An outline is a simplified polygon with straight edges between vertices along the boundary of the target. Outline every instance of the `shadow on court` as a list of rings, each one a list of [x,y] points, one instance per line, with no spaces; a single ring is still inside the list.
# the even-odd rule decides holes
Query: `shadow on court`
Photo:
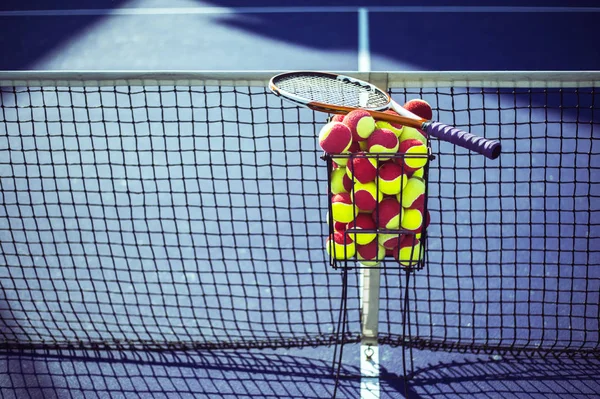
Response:
[[[488,357],[461,361],[431,363],[416,370],[414,377],[409,383],[411,390],[415,394],[408,397],[416,399],[424,397],[437,399],[446,398],[487,398],[508,395],[512,397],[527,397],[596,398],[600,389],[600,359],[592,357],[558,357],[549,356],[544,358],[537,357],[506,357],[501,360],[493,360]],[[391,398],[393,392],[404,390],[402,377],[383,369],[381,374],[382,392],[389,392]],[[419,356],[433,356],[430,352]]]
[[[332,396],[335,380],[332,375],[331,363],[297,356],[279,355],[274,352],[217,351],[193,352],[85,352],[72,350],[67,353],[49,352],[45,354],[13,353],[3,353],[4,360],[0,361],[0,381],[4,387],[3,393],[17,397],[61,397],[73,392],[79,392],[85,397],[172,397],[249,398],[257,397],[314,399]],[[355,398],[360,396],[358,378],[341,379],[337,394],[337,398]],[[341,374],[358,376],[360,372],[356,367],[344,366]]]
[[[305,68],[312,52],[326,52],[345,61],[326,63],[338,67],[354,61],[358,46],[358,18],[356,12],[334,13],[302,13],[222,14],[203,16],[136,15],[109,17],[114,23],[87,36],[84,47],[66,46],[99,23],[105,16],[0,17],[3,35],[0,35],[0,44],[5,55],[0,62],[0,69],[29,69],[38,61],[48,57],[60,59],[65,70],[71,65],[107,65],[117,69],[132,69],[131,62],[146,69],[252,69]],[[595,37],[596,13],[478,13],[464,12],[442,13],[398,13],[374,12],[369,15],[372,70],[595,70],[600,62],[600,48],[587,45],[586,37]],[[0,5],[0,10],[44,10],[49,8],[72,9],[107,9],[106,2],[94,1],[83,4],[70,0],[56,7],[37,0],[24,5],[15,0],[11,0]],[[115,0],[108,3],[108,9],[144,7],[173,7],[169,2]],[[190,1],[179,4],[185,6],[244,7],[249,5],[239,0],[217,0],[197,2]],[[347,2],[309,0],[287,6],[340,6],[355,7],[365,4],[355,0]],[[171,27],[164,36],[185,39],[192,35],[199,35],[199,40],[173,40],[162,43],[152,33],[163,32],[165,22]],[[516,1],[504,2],[503,6],[528,5],[560,6],[559,1],[549,2],[531,1],[525,4]],[[253,36],[254,46],[235,47],[240,39],[239,32]],[[120,60],[102,64],[103,58],[112,51],[120,56]],[[432,6],[448,5],[440,0],[433,0],[426,3],[401,5]],[[280,61],[270,53],[280,51],[294,51],[285,55],[288,60]],[[395,6],[398,2],[378,1],[368,6]],[[274,1],[264,1],[251,6],[282,6]],[[466,0],[459,5],[466,6],[478,5],[476,1]],[[173,61],[172,43],[176,45],[175,54],[182,54]],[[235,48],[234,54],[223,50],[222,46]],[[212,56],[198,59],[196,51]],[[260,60],[248,61],[261,53],[265,56]],[[215,24],[223,26],[226,30],[214,31]],[[588,2],[580,2],[579,6],[589,6]],[[508,24],[520,29],[507,29]],[[355,64],[345,70],[357,69]],[[224,58],[221,63],[212,58]],[[131,26],[133,20],[140,22]]]
[[[4,55],[0,59],[0,70],[27,70],[39,59],[59,49],[63,45],[102,20],[104,16],[88,16],[66,17],[57,16],[41,17],[14,17],[6,16],[0,18],[0,47]],[[38,0],[23,2],[16,0],[6,0],[0,6],[1,11],[25,10],[70,9],[93,8],[117,8],[125,4],[128,0],[112,0],[108,2],[100,0],[88,1],[84,3],[72,0],[62,1],[60,7],[54,6],[50,3]],[[72,56],[86,57],[86,54],[78,54]],[[94,48],[89,48],[92,53]]]

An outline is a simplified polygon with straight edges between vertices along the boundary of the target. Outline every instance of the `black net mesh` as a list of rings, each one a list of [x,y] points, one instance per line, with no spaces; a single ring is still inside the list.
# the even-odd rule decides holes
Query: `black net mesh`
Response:
[[[315,131],[322,122],[321,116],[294,107],[282,108],[281,101],[261,87],[176,87],[54,88],[3,88],[0,142],[0,213],[1,261],[0,344],[5,347],[82,345],[86,346],[191,347],[218,348],[264,346],[294,346],[332,342],[340,302],[341,282],[338,274],[326,266],[324,254],[327,172],[316,150]],[[357,300],[351,302],[354,321],[358,320]],[[358,330],[354,328],[350,340],[357,339]]]
[[[6,87],[1,90],[0,131],[0,346],[5,349],[73,347],[163,349],[271,347],[329,344],[340,341],[334,330],[340,309],[341,275],[329,266],[323,243],[327,234],[327,169],[315,137],[327,116],[284,104],[266,88],[237,86],[145,87]],[[448,349],[548,350],[598,353],[600,308],[600,192],[599,95],[595,89],[492,89],[438,88],[391,90],[398,103],[421,96],[433,106],[435,119],[502,141],[503,155],[494,162],[446,143],[431,141],[436,159],[429,164],[429,206],[432,221],[428,231],[427,264],[411,278],[407,335],[401,323],[403,276],[398,270],[382,271],[380,342],[397,346],[407,340],[417,346]],[[358,269],[350,273],[346,343],[360,338]]]

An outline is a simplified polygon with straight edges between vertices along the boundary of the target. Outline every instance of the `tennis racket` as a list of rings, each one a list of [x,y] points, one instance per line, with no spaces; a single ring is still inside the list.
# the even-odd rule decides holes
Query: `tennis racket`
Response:
[[[334,114],[346,114],[357,108],[365,109],[376,119],[400,124],[425,131],[429,135],[481,154],[490,159],[495,159],[500,155],[501,145],[499,141],[486,139],[439,122],[429,121],[419,117],[402,107],[392,99],[388,93],[367,82],[347,76],[332,73],[299,71],[279,74],[270,79],[269,88],[273,93],[296,104],[310,108],[316,111]],[[389,109],[394,110],[398,115],[382,112]]]

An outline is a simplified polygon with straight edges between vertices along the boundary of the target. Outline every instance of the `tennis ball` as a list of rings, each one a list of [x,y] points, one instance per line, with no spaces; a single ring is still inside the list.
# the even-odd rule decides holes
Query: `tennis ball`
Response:
[[[393,259],[394,255],[395,249],[386,249],[386,257],[392,257]]]
[[[421,141],[424,145],[427,145],[427,138],[426,133],[425,133],[421,130],[406,126],[402,129],[402,133],[399,139],[400,144],[405,141],[407,140],[414,139]]]
[[[391,123],[386,121],[380,121],[376,122],[376,128],[379,129],[386,129],[391,131],[399,138],[401,135],[403,130],[403,126],[399,124],[395,123]]]
[[[384,258],[386,254],[385,248],[381,246],[377,243],[377,240],[373,240],[373,241],[365,245],[356,245],[356,254],[360,264],[367,266],[375,266],[379,264]]]
[[[412,173],[410,177],[419,177],[424,179],[424,168],[420,168]]]
[[[356,219],[348,224],[347,227],[348,230],[353,229],[376,230],[376,226],[370,214],[360,213],[362,214],[357,215]],[[376,232],[369,232],[359,233],[347,232],[356,244],[365,245],[375,240],[377,236]]]
[[[427,227],[430,221],[429,211],[424,219],[422,207],[417,209],[404,209],[404,213],[401,224],[402,229],[404,229],[412,233],[420,233],[422,229],[424,222]]]
[[[378,243],[386,249],[392,250],[393,249],[397,247],[398,247],[399,243],[403,237],[401,234],[397,233],[389,233],[391,234],[384,233],[386,234],[382,233],[378,235]]]
[[[394,197],[385,197],[380,203],[376,210],[373,214],[373,218],[378,227],[388,229],[398,229],[403,218],[403,210],[398,200]]]
[[[351,192],[351,197],[354,202],[355,206],[361,211],[366,212],[372,212],[376,208],[378,203],[382,201],[383,195],[379,190],[378,192],[375,182],[369,182],[364,184],[358,182],[355,183]]]
[[[395,153],[399,147],[399,143],[398,139],[395,134],[391,131],[387,129],[376,129],[371,135],[368,139],[368,151],[371,153],[380,154],[384,154]],[[379,160],[385,160],[389,159],[389,157],[380,157]]]
[[[374,180],[377,175],[377,163],[376,159],[372,157],[368,157],[366,153],[362,152],[358,152],[356,157],[351,157],[348,163],[347,168],[347,176],[351,179],[351,183],[357,181],[364,184]]]
[[[398,123],[393,123],[385,121],[376,121],[376,128],[383,129],[387,129],[391,131],[398,137],[400,137],[404,126]],[[389,114],[394,115],[398,115],[395,111],[391,110],[387,110],[383,112]]]
[[[334,231],[344,232],[347,230],[347,226],[348,224],[340,222],[334,221]]]
[[[352,135],[350,129],[344,124],[340,122],[329,122],[321,128],[319,135],[319,143],[321,147],[326,153],[333,154],[340,154],[346,152],[350,147],[352,143]]]
[[[398,248],[394,252],[394,257],[401,265],[409,267],[415,267],[421,261],[423,257],[424,249],[421,244],[419,240],[412,235],[406,235],[400,242]]]
[[[352,153],[356,153],[361,151],[359,143],[360,142],[354,141],[353,140],[347,152]]]
[[[368,141],[364,140],[366,141],[362,141],[358,142],[360,150],[360,151],[364,151],[364,152],[368,151]]]
[[[402,196],[401,201],[403,207],[408,209],[423,208],[425,197],[426,183],[422,178],[416,177],[411,177],[408,181],[405,187],[402,192]]]
[[[335,115],[331,117],[330,122],[343,122],[345,115],[343,114],[335,114]]]
[[[342,232],[336,232],[329,236],[326,243],[326,247],[328,255],[333,259],[340,260],[348,259],[354,257],[356,253],[356,245],[348,235]]]
[[[334,154],[333,160],[336,165],[346,167],[349,160],[349,156],[337,157]],[[353,141],[348,149],[341,154],[344,155],[350,155],[348,154],[359,152],[360,150],[358,143]]]
[[[346,231],[347,227],[347,223],[339,222],[338,222],[334,220],[333,223],[334,227],[333,228],[334,231],[338,231],[342,232]],[[329,212],[327,212],[326,219],[327,224],[329,227],[330,223]]]
[[[349,127],[352,133],[353,140],[358,141],[364,141],[372,134],[375,129],[375,121],[371,115],[366,111],[362,109],[356,109],[347,114],[344,119],[344,124]]]
[[[356,209],[352,202],[350,195],[347,193],[341,193],[333,196],[332,199],[332,214],[333,220],[344,223],[348,223],[354,220]]]
[[[352,187],[352,180],[348,176],[345,167],[338,167],[331,172],[331,191],[333,194],[348,193]]]
[[[405,171],[408,172],[413,172],[420,168],[424,167],[427,162],[428,158],[428,147],[418,140],[414,139],[411,139],[404,141],[400,144],[398,152],[407,155],[401,158],[397,158],[398,162],[404,161]],[[414,155],[419,157],[411,157]]]
[[[379,168],[378,187],[381,192],[388,195],[394,195],[399,194],[406,185],[408,180],[406,175],[403,171],[402,167],[394,163],[390,162],[384,164]]]
[[[412,99],[405,103],[403,107],[409,111],[422,118],[428,120],[432,120],[432,109],[430,105],[426,101],[422,99]]]

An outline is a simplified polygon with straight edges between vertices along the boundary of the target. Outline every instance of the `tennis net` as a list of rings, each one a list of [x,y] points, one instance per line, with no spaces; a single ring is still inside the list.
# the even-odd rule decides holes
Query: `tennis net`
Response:
[[[0,73],[0,347],[6,349],[100,348],[155,349],[286,347],[337,343],[342,338],[335,330],[341,303],[342,282],[339,270],[330,269],[323,244],[327,233],[327,169],[315,137],[327,116],[284,103],[265,88],[272,73]],[[432,142],[435,157],[429,169],[429,207],[432,218],[428,233],[427,265],[410,277],[408,327],[403,331],[400,314],[406,275],[400,270],[381,270],[378,341],[383,344],[465,350],[599,352],[600,288],[600,127],[599,73],[375,73],[353,75],[387,87],[398,103],[421,97],[433,106],[434,119],[502,141],[503,154],[494,162],[446,143]],[[350,273],[345,343],[361,340],[359,270]]]

